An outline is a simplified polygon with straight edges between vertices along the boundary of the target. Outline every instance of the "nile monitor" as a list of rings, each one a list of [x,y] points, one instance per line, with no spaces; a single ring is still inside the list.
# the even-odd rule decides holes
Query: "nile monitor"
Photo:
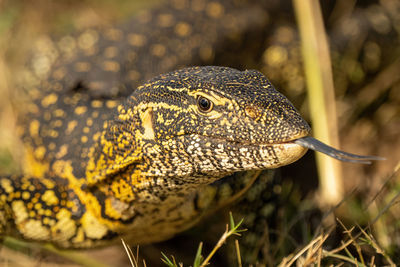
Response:
[[[37,88],[28,88],[33,100],[22,128],[27,152],[26,163],[27,174],[0,177],[0,235],[13,235],[32,240],[50,242],[62,247],[93,247],[108,244],[122,235],[136,243],[146,243],[163,240],[191,226],[207,211],[214,208],[213,198],[204,187],[233,173],[274,168],[291,163],[304,155],[306,147],[322,150],[338,157],[338,151],[330,150],[308,137],[310,128],[287,99],[275,89],[263,75],[256,71],[241,71],[224,67],[192,67],[159,75],[140,86],[136,84],[143,79],[188,64],[195,58],[206,59],[220,43],[220,39],[229,40],[229,36],[262,24],[264,14],[253,6],[242,7],[235,4],[214,2],[202,3],[172,17],[170,7],[162,7],[119,28],[110,28],[100,33],[90,29],[79,36],[78,48],[55,64],[48,78]],[[195,28],[190,25],[189,20],[194,20]]]

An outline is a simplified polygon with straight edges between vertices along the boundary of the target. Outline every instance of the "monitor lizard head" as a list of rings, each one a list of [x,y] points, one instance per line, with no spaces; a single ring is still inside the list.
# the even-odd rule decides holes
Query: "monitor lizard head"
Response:
[[[140,177],[156,178],[171,177],[203,183],[213,179],[224,176],[232,172],[273,168],[289,164],[303,156],[307,149],[293,141],[309,134],[310,128],[287,98],[277,91],[264,75],[254,70],[240,71],[225,67],[205,66],[207,67],[192,67],[160,75],[154,78],[136,89],[125,102],[118,107],[118,113],[114,120],[104,125],[104,130],[99,140],[98,147],[94,149],[86,171],[87,180],[89,184],[126,170],[127,166],[134,166],[135,172],[140,172]]]
[[[206,66],[208,67],[192,67],[161,75],[140,87],[132,94],[122,110],[124,114],[131,113],[136,114],[139,125],[144,156],[153,167],[147,170],[149,175],[193,177],[206,176],[223,176],[230,172],[259,169],[274,168],[291,163],[303,156],[307,149],[292,141],[308,135],[311,129],[287,98],[277,91],[263,74],[254,70],[239,71],[231,68]]]

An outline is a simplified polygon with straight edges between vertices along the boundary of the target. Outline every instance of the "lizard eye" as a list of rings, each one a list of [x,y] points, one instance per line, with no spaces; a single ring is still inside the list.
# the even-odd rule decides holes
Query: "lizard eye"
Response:
[[[197,104],[200,111],[205,112],[209,112],[211,111],[213,107],[213,102],[208,99],[202,96],[200,96],[197,100]]]

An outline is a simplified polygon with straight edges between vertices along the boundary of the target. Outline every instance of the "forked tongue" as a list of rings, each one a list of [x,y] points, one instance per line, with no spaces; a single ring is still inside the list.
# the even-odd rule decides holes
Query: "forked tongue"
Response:
[[[338,150],[327,145],[312,137],[308,137],[299,138],[293,142],[297,144],[306,148],[311,149],[315,151],[318,151],[336,159],[347,162],[367,164],[371,164],[371,160],[385,160],[385,158],[374,156],[365,156],[357,155],[342,151]]]

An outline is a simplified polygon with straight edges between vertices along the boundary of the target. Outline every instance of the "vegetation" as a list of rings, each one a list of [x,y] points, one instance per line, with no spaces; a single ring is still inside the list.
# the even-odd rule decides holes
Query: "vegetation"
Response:
[[[334,190],[329,186],[319,192],[318,180],[329,176],[322,173],[317,174],[313,156],[310,152],[300,161],[279,171],[284,178],[281,184],[272,188],[278,195],[269,224],[265,228],[265,242],[256,252],[265,255],[267,266],[392,266],[400,263],[400,211],[399,207],[400,183],[400,99],[399,95],[400,79],[398,72],[400,68],[400,29],[398,25],[399,5],[396,0],[358,2],[354,1],[339,0],[334,3],[321,2],[322,12],[315,13],[316,1],[309,1],[314,11],[305,16],[298,7],[289,18],[283,7],[274,14],[274,22],[279,21],[279,25],[271,29],[271,37],[266,37],[261,59],[252,66],[264,71],[278,87],[282,89],[308,119],[314,117],[308,111],[320,114],[327,112],[328,123],[334,117],[338,123],[337,127],[328,126],[329,131],[336,131],[343,150],[363,154],[372,154],[386,157],[387,161],[372,166],[342,165],[342,179],[335,175],[335,183],[342,187],[338,199],[329,202],[325,193]],[[50,33],[59,36],[90,26],[111,23],[123,19],[140,9],[149,8],[145,1],[65,1],[31,1],[13,0],[0,3],[2,10],[0,17],[0,105],[0,173],[21,171],[17,161],[21,156],[21,147],[17,137],[15,107],[21,107],[23,92],[14,88],[24,74],[22,66],[32,46],[45,43]],[[143,246],[134,253],[125,243],[99,252],[81,252],[61,251],[53,247],[27,243],[8,238],[0,252],[0,263],[12,266],[53,266],[73,263],[86,266],[108,265],[112,266],[178,266],[192,266],[217,265],[221,260],[218,254],[235,253],[237,265],[241,266],[242,259],[239,245],[248,233],[241,233],[241,222],[235,223],[232,218],[224,233],[220,224],[222,235],[218,241],[203,240],[205,234],[196,235],[196,231],[204,231],[201,227],[184,234],[184,244],[191,243],[199,247],[183,259],[173,247],[183,240],[177,239],[155,246]],[[323,60],[319,49],[314,49],[315,54],[300,53],[301,49],[311,37],[305,37],[300,29],[302,45],[296,31],[302,18],[318,21],[315,33],[326,35],[331,60]],[[307,101],[305,87],[311,88],[307,80],[327,79],[325,70],[330,69],[336,96],[323,96],[325,103],[336,103],[336,112],[308,106],[322,101]],[[306,57],[319,57],[317,71],[304,69],[304,73],[324,76],[304,78],[302,62],[307,62]],[[320,180],[319,184],[331,185],[330,181]],[[320,127],[312,119],[313,128]],[[316,161],[323,165],[324,157]],[[305,30],[305,34],[312,34],[311,30]],[[298,24],[294,20],[297,12]],[[312,16],[322,14],[318,19]],[[321,89],[321,84],[314,86]],[[325,26],[321,28],[322,20]]]

